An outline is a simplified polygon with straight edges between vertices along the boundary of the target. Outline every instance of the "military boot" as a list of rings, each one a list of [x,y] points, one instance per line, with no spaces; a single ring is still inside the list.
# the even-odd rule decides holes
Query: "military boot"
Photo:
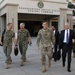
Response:
[[[25,62],[27,61],[26,58],[22,61]]]
[[[12,59],[9,60],[12,62]]]
[[[24,66],[24,63],[22,59],[21,64],[21,66]]]
[[[24,64],[26,61],[27,60],[23,60]]]
[[[9,69],[9,66],[6,62],[5,67],[5,69]]]
[[[48,66],[50,69],[51,65],[51,61],[48,61]]]
[[[73,58],[75,58],[75,53],[73,53]]]
[[[42,72],[46,72],[46,65],[43,65],[42,68]]]
[[[12,64],[12,60],[10,58],[9,63],[9,65]]]

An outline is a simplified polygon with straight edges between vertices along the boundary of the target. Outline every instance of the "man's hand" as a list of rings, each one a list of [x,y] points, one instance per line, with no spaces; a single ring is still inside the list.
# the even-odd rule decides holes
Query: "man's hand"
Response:
[[[2,45],[2,42],[0,40],[0,45]]]
[[[2,45],[1,39],[1,35],[0,38],[0,45]]]
[[[32,44],[31,40],[29,43],[30,47]]]
[[[15,45],[14,48],[15,50],[17,47],[17,45]]]
[[[29,36],[28,41],[28,43],[31,47],[32,44],[31,37]]]
[[[75,43],[75,39],[72,39],[72,42]]]
[[[40,50],[40,46],[37,46],[37,50]]]

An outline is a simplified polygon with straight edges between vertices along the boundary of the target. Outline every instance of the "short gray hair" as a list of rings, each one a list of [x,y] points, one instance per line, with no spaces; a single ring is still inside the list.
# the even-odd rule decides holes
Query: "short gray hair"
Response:
[[[66,25],[70,25],[67,21],[65,24]]]
[[[25,23],[20,23],[20,26],[25,26]]]

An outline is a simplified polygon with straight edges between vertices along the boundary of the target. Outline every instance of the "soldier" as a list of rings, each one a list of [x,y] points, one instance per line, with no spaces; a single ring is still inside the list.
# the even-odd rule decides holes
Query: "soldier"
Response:
[[[20,23],[20,30],[18,32],[18,37],[19,47],[21,55],[21,66],[23,66],[25,61],[26,61],[26,52],[28,47],[28,43],[31,45],[32,44],[29,31],[26,29],[25,28],[25,24],[24,23]]]
[[[54,46],[55,42],[55,37],[53,32],[52,29],[48,28],[48,25],[46,21],[45,20],[42,24],[43,28],[44,29],[42,29],[38,32],[37,41],[37,46],[39,50],[40,46],[40,40],[41,42],[41,50],[42,60],[41,58],[42,62],[42,72],[46,72],[46,54],[47,52],[48,60],[48,66],[51,67],[51,61],[53,54],[53,52],[51,43],[52,41]]]
[[[4,35],[3,43],[1,42],[1,38],[0,40],[0,44],[3,44],[3,48],[6,58],[6,63],[5,61],[6,65],[5,63],[5,68],[8,69],[10,64],[12,63],[11,56],[10,57],[12,50],[12,38],[16,37],[15,36],[15,33],[11,30],[13,26],[12,23],[8,23],[7,28]]]

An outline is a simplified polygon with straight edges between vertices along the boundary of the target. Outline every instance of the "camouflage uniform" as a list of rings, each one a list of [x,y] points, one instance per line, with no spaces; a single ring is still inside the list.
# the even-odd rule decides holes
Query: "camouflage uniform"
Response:
[[[20,52],[22,56],[21,59],[24,61],[26,61],[26,53],[28,46],[28,39],[30,36],[30,34],[28,30],[26,29],[22,30],[19,30],[18,32],[18,36],[19,46]]]
[[[46,62],[46,52],[49,60],[50,61],[51,61],[53,54],[51,42],[53,42],[54,45],[55,41],[55,37],[53,31],[50,29],[45,29],[47,30],[42,29],[38,32],[37,41],[37,45],[38,47],[41,40],[41,50],[42,60],[42,64],[43,66]]]
[[[4,37],[3,48],[6,58],[6,62],[8,65],[10,60],[11,62],[11,56],[10,55],[12,51],[12,38],[16,37],[15,36],[15,33],[11,30],[7,30],[4,35]]]

